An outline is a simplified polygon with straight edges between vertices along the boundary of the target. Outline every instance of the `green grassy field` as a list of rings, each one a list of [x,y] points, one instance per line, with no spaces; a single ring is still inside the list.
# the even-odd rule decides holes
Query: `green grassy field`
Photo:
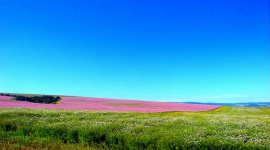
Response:
[[[104,112],[98,111],[57,110],[25,109],[0,109],[0,149],[95,149],[177,149],[265,149],[270,149],[270,109],[235,107],[223,107],[218,109],[207,112],[194,113],[190,112],[147,113]]]

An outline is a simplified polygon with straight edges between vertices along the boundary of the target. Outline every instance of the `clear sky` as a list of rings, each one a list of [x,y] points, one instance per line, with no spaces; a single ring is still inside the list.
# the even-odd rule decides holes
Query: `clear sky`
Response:
[[[206,102],[269,102],[269,0],[195,0],[191,1],[185,0],[118,0],[114,1],[106,0],[97,0],[93,1],[85,0],[68,1],[60,0],[0,0],[0,92],[51,94],[143,100],[181,102],[185,101]]]

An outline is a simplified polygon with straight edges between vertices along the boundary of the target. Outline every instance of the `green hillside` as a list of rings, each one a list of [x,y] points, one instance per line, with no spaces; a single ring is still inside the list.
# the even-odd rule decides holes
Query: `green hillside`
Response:
[[[235,107],[223,107],[218,109],[207,112],[194,113],[190,112],[147,113],[106,112],[96,111],[58,110],[22,109],[0,109],[0,149],[29,149],[33,148],[38,149],[130,149],[223,149],[270,149],[270,109]]]

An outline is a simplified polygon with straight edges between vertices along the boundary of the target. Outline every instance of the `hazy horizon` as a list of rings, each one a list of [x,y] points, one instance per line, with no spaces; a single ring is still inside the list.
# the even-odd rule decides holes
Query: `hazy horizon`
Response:
[[[88,1],[84,0],[74,1],[12,1],[0,0],[0,91],[8,93],[24,93],[79,96],[122,99],[158,101],[179,102],[224,102],[228,103],[241,102],[269,102],[269,1],[264,0],[259,2],[242,0],[236,1],[178,1],[174,0],[170,1],[144,1],[140,0],[134,1]]]

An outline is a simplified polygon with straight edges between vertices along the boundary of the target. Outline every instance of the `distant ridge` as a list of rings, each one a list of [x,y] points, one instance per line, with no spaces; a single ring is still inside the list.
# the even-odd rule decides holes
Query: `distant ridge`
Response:
[[[270,108],[270,102],[254,102],[238,103],[209,103],[193,102],[184,102],[182,103],[197,104],[201,104],[214,105],[229,106],[245,107],[253,107],[266,108]]]

